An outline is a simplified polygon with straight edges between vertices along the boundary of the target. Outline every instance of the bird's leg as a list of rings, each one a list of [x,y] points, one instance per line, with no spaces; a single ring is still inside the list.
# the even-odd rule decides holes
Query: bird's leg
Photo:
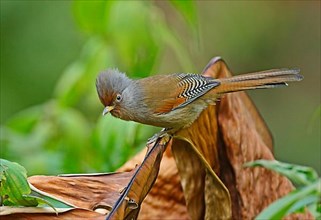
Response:
[[[161,138],[167,135],[172,136],[167,132],[172,129],[170,128],[163,128],[161,131],[155,134],[150,138],[148,139],[147,144],[148,145],[152,143],[157,141],[158,138]]]

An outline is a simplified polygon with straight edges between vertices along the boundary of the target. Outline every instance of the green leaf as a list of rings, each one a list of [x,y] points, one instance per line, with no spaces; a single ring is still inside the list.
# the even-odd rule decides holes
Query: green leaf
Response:
[[[9,161],[4,159],[0,159],[1,189],[0,191],[2,200],[4,205],[17,206],[34,206],[32,207],[39,206],[45,207],[48,206],[52,208],[57,212],[55,208],[74,208],[74,206],[53,197],[48,194],[41,191],[29,184],[27,180],[27,176],[25,168],[17,163]]]
[[[304,212],[306,207],[310,205],[315,204],[319,201],[319,197],[316,193],[316,195],[309,195],[302,199],[295,202],[287,212],[290,213],[302,213]]]
[[[273,203],[261,212],[256,218],[257,220],[262,219],[266,220],[269,219],[281,219],[285,216],[294,212],[301,211],[306,207],[311,205],[320,203],[321,189],[320,190],[321,184],[321,178],[312,184],[296,190],[292,192]]]
[[[54,197],[36,188],[32,185],[30,185],[32,192],[29,196],[37,199],[37,200],[39,204],[38,206],[43,207],[49,206],[53,208],[56,212],[56,208],[75,208],[74,206],[60,199]]]
[[[4,159],[0,159],[1,184],[1,190],[0,192],[2,200],[5,205],[21,206],[37,206],[38,204],[37,200],[33,198],[29,198],[24,196],[31,194],[31,190],[28,182],[25,168],[17,163],[8,161]]]
[[[290,179],[295,186],[298,187],[306,186],[314,182],[318,179],[318,175],[316,171],[313,168],[304,166],[296,165],[292,164],[284,163],[274,160],[255,160],[257,161],[250,162],[245,164],[244,166],[250,167],[259,166],[264,167],[279,173],[285,176]]]

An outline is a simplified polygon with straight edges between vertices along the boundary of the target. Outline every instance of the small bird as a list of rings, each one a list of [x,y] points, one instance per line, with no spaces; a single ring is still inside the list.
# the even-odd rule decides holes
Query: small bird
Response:
[[[135,80],[128,78],[125,74],[120,72],[116,69],[109,69],[99,74],[96,81],[96,87],[100,100],[105,107],[103,111],[103,115],[110,113],[115,117],[125,120],[135,121],[140,123],[164,128],[167,133],[172,134],[181,129],[190,126],[199,116],[202,111],[210,105],[216,104],[214,103],[222,94],[239,91],[257,89],[273,88],[286,85],[290,81],[299,81],[303,79],[303,76],[299,74],[299,69],[276,69],[224,78],[217,79],[196,74],[188,73],[180,73],[164,75],[157,75]]]

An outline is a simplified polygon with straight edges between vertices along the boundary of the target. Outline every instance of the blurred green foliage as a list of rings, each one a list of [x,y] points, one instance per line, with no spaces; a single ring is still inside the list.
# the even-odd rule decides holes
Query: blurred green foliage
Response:
[[[285,89],[278,89],[262,92],[255,91],[250,93],[273,133],[276,144],[275,151],[278,159],[289,162],[306,164],[314,167],[320,172],[320,115],[312,116],[320,104],[320,17],[320,2],[233,2],[227,3],[219,1],[110,1],[10,1],[2,0],[1,5],[1,95],[1,157],[18,162],[26,168],[30,174],[51,174],[79,172],[104,172],[114,170],[145,145],[146,139],[160,129],[129,122],[125,122],[108,116],[101,117],[102,107],[95,90],[95,78],[99,72],[109,67],[116,67],[134,78],[143,77],[154,73],[199,72],[213,56],[221,55],[232,69],[240,73],[280,67],[300,67],[305,78],[303,82],[291,85]]]
[[[123,70],[127,70],[132,77],[142,77],[150,74],[155,64],[159,62],[160,52],[169,45],[173,46],[175,55],[183,62],[191,63],[183,49],[183,45],[177,40],[177,36],[169,28],[160,9],[150,2],[94,1],[96,2],[75,1],[71,8],[80,29],[87,34],[87,39],[80,53],[79,57],[64,70],[57,83],[53,92],[53,98],[41,104],[26,109],[11,117],[1,129],[1,157],[9,158],[21,162],[33,173],[87,172],[110,171],[114,170],[124,163],[131,156],[144,146],[148,137],[152,136],[158,129],[131,122],[125,122],[108,116],[103,118],[97,109],[103,110],[98,100],[94,85],[97,74],[109,66],[118,67]],[[191,22],[195,17],[195,13],[185,15]],[[176,6],[182,5],[180,2],[176,2]]]

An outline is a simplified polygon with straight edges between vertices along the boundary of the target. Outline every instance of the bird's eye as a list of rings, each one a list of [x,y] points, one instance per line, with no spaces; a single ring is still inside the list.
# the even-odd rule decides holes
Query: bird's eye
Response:
[[[121,94],[117,94],[116,97],[116,101],[119,102],[120,102],[122,98]]]

